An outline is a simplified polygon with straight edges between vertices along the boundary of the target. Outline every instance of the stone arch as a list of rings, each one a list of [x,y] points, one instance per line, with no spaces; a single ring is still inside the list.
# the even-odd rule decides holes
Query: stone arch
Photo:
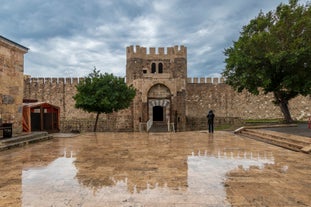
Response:
[[[171,95],[170,89],[166,86],[163,84],[159,83],[154,85],[149,89],[148,94],[148,98],[159,98],[161,99],[170,97]]]
[[[149,89],[148,94],[148,117],[154,121],[161,121],[165,122],[169,121],[170,117],[171,101],[171,93],[169,88],[163,84],[155,84]],[[159,114],[154,114],[156,113],[161,113]]]

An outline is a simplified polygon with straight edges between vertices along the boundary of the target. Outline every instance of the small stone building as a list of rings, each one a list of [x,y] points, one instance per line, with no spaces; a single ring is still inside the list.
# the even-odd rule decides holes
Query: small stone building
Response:
[[[24,54],[28,52],[28,48],[27,48],[4,37],[0,35],[0,122],[5,123],[13,123],[13,133],[17,133],[22,132],[22,112],[24,80],[23,76],[24,74]]]

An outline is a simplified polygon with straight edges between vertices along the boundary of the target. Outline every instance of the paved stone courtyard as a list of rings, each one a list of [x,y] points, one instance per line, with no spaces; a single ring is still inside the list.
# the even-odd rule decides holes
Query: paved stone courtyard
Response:
[[[193,206],[311,206],[311,155],[288,150],[246,138],[240,137],[229,132],[217,131],[214,135],[203,132],[155,133],[91,133],[74,136],[62,136],[52,140],[28,145],[22,148],[15,148],[0,152],[0,206],[13,206],[34,207],[53,206],[58,207],[81,206],[85,207],[120,206],[128,207],[141,206],[180,206],[184,207]]]

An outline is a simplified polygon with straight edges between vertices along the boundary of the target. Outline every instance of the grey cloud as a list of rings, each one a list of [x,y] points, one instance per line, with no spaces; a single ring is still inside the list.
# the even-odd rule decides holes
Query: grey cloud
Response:
[[[25,72],[33,76],[58,76],[87,75],[95,66],[103,72],[111,72],[117,75],[125,75],[125,47],[129,45],[139,45],[149,47],[165,47],[184,44],[188,49],[188,76],[207,76],[220,74],[225,66],[223,53],[224,49],[232,45],[232,41],[237,39],[243,25],[247,24],[251,19],[257,16],[260,10],[266,12],[274,9],[281,2],[288,3],[288,0],[233,0],[198,0],[194,1],[182,0],[138,0],[134,1],[130,0],[78,0],[69,1],[57,0],[44,1],[38,0],[12,0],[4,2],[0,9],[0,30],[3,36],[31,48],[29,52],[25,57]]]

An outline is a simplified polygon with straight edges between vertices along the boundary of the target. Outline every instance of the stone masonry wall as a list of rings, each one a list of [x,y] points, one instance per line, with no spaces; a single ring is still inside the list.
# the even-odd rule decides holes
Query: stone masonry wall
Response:
[[[82,78],[33,78],[25,77],[24,82],[24,98],[47,102],[53,105],[60,107],[60,127],[61,132],[82,131],[92,131],[95,122],[96,114],[92,113],[85,112],[81,109],[77,109],[74,107],[75,103],[73,97],[76,93],[76,86]],[[97,127],[97,131],[132,131],[132,117],[131,108],[124,110],[109,115],[101,114],[99,118],[99,122]]]
[[[218,117],[239,117],[243,119],[260,119],[283,118],[280,108],[272,103],[273,99],[273,93],[265,94],[261,94],[258,96],[253,95],[245,91],[241,93],[235,92],[229,85],[225,84],[223,79],[199,78],[193,78],[195,79],[188,78],[187,91],[187,107],[186,112],[189,119],[195,117],[201,119],[205,118],[209,110],[213,110],[217,118]],[[289,109],[294,120],[308,120],[308,118],[311,114],[311,100],[310,95],[306,97],[300,96],[289,102]]]
[[[232,123],[238,121],[238,118],[245,119],[260,119],[283,118],[282,114],[278,106],[274,106],[272,102],[273,98],[272,94],[254,96],[247,92],[239,93],[235,92],[232,88],[224,83],[223,79],[213,78],[188,78],[186,89],[186,103],[185,110],[187,126],[185,130],[196,130],[204,128],[206,123],[206,115],[208,111],[212,109],[215,113],[217,123]],[[68,132],[77,130],[82,131],[92,131],[96,113],[88,113],[74,108],[74,99],[72,98],[76,92],[75,85],[79,82],[79,78],[70,78],[66,79],[62,78],[24,78],[24,98],[41,100],[60,107],[61,113],[61,132]],[[98,126],[98,131],[133,131],[133,111],[135,107],[131,106],[130,108],[110,115],[101,114]],[[311,113],[311,99],[309,96],[305,97],[300,96],[290,101],[289,108],[293,119],[300,120],[307,120]]]
[[[165,52],[165,48],[161,47],[157,48],[151,47],[150,46],[148,54],[147,49],[149,48],[137,46],[135,48],[133,45],[126,48],[126,61],[127,59],[126,68],[126,75],[127,83],[131,84],[134,80],[139,79],[143,79],[164,78],[168,79],[175,78],[185,79],[187,76],[187,49],[185,46],[181,46],[167,47]],[[153,74],[151,71],[151,64],[155,63],[157,68]],[[160,62],[163,66],[163,71],[161,72],[158,71],[158,65]]]
[[[23,99],[22,101],[23,93],[23,82],[24,60],[24,55],[27,51],[26,48],[21,49],[10,41],[8,40],[4,40],[1,36],[0,41],[0,121],[3,123],[12,123],[13,129],[13,134],[22,132],[22,107]],[[2,137],[2,129],[0,132]]]

